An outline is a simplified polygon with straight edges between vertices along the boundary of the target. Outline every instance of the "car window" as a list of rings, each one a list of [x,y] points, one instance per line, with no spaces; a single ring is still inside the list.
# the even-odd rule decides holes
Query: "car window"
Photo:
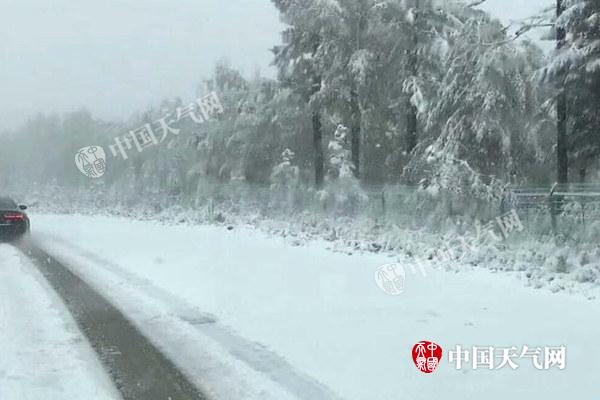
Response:
[[[0,209],[13,209],[17,207],[17,205],[13,200],[5,198],[0,198]]]

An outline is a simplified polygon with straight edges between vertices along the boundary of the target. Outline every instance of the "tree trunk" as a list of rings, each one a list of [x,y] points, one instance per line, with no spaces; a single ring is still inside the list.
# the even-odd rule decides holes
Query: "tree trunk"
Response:
[[[320,105],[315,105],[313,104],[311,108],[312,114],[313,141],[314,153],[315,184],[317,188],[323,187],[324,177],[324,152],[322,142],[322,133],[321,114],[319,110]],[[311,94],[307,101],[310,105],[310,98],[315,94],[319,92],[322,84],[321,76],[315,75],[312,78],[312,85]],[[315,53],[319,45],[315,45]]]
[[[319,112],[315,110],[312,115],[313,138],[314,152],[315,181],[316,188],[321,188],[323,184],[324,176],[324,156],[322,142],[322,136],[321,117]]]
[[[351,134],[351,152],[352,162],[354,167],[353,172],[356,178],[360,178],[360,158],[361,136],[361,132],[362,116],[360,106],[360,102],[358,90],[358,85],[355,81],[351,86],[350,97],[351,124],[350,128]],[[367,28],[367,16],[368,10],[364,10],[360,14],[357,25],[355,44],[355,51],[359,51],[362,47],[362,38]],[[363,2],[363,6],[367,5]]]
[[[568,183],[568,160],[567,125],[567,103],[565,78],[563,78],[558,89],[557,108],[557,179],[559,183]],[[556,33],[557,49],[561,49],[564,45],[566,34],[565,28],[557,25],[556,28]],[[564,11],[564,5],[563,0],[557,0],[556,7],[556,12],[558,18]]]
[[[408,110],[407,117],[407,137],[406,142],[407,154],[410,154],[417,144],[417,112],[416,108],[409,99],[407,106]]]
[[[361,114],[357,90],[353,89],[351,93],[351,130],[351,148],[352,162],[355,170],[353,170],[355,177],[360,178],[360,156],[361,134]]]
[[[412,103],[409,96],[407,103],[407,120],[406,153],[410,154],[417,144],[417,128],[418,130],[417,110],[416,106]],[[415,80],[418,72],[418,35],[417,26],[419,7],[419,0],[415,0],[415,14],[413,28],[413,41],[414,49],[410,57],[409,64],[410,73]]]

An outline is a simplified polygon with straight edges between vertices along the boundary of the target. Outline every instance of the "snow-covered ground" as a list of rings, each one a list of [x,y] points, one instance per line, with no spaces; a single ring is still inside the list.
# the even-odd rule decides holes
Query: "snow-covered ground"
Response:
[[[119,395],[101,366],[100,362],[61,301],[34,266],[15,248],[7,244],[0,244],[0,400],[59,400],[120,399]]]
[[[482,269],[465,269],[459,273],[433,270],[425,277],[408,273],[405,294],[391,297],[380,290],[374,282],[374,270],[391,259],[382,254],[343,254],[329,251],[327,242],[315,241],[303,246],[247,228],[228,229],[212,226],[167,225],[108,217],[33,215],[34,239],[111,299],[159,347],[195,381],[222,398],[240,399],[329,398],[382,400],[404,398],[531,398],[562,399],[569,396],[588,399],[598,394],[591,385],[600,369],[600,349],[594,343],[600,335],[600,303],[577,296],[527,288],[515,277]],[[567,368],[539,371],[521,360],[519,370],[456,370],[448,361],[448,351],[455,346],[567,346]],[[438,370],[429,375],[418,372],[412,362],[411,348],[419,340],[432,340],[444,347],[444,358]]]

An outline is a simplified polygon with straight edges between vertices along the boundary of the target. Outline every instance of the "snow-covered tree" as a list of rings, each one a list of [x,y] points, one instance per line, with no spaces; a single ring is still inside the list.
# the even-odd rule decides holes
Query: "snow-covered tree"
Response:
[[[408,179],[415,181],[451,170],[436,163],[459,160],[469,165],[465,172],[473,171],[479,174],[499,177],[508,181],[512,175],[521,172],[526,160],[537,154],[536,147],[539,142],[529,137],[530,126],[537,120],[532,117],[532,112],[539,104],[531,77],[541,62],[541,53],[532,44],[505,43],[505,34],[502,26],[483,15],[465,21],[449,50],[447,57],[447,70],[440,84],[436,97],[427,114],[426,136],[419,144],[414,157],[405,172]],[[479,178],[473,177],[464,177],[468,182]]]
[[[345,213],[352,213],[356,212],[358,206],[367,199],[363,191],[360,187],[359,182],[353,171],[354,167],[352,160],[352,153],[349,143],[349,129],[343,125],[338,125],[328,146],[328,164],[327,185],[321,192],[321,200],[326,202],[333,203],[336,209]]]
[[[296,196],[301,186],[300,173],[298,166],[295,163],[295,153],[287,148],[281,153],[281,162],[274,167],[270,177],[271,185],[271,192],[276,202],[284,203],[284,205],[289,206],[295,205],[295,194]]]
[[[575,165],[585,174],[585,170],[597,157],[600,151],[600,0],[564,0],[556,22],[558,31],[565,32],[558,38],[562,40],[549,65],[545,68],[543,77],[565,91],[567,113],[568,139],[565,144]]]
[[[323,49],[322,45],[324,36],[329,36],[326,31],[330,29],[337,4],[336,0],[272,0],[279,10],[283,21],[288,25],[282,33],[282,44],[274,47],[275,58],[274,62],[278,69],[280,81],[300,96],[309,107],[312,124],[313,160],[313,165],[315,173],[315,183],[318,188],[323,184],[324,176],[324,157],[322,141],[322,104],[319,94],[323,87],[322,80],[323,69],[319,54]]]

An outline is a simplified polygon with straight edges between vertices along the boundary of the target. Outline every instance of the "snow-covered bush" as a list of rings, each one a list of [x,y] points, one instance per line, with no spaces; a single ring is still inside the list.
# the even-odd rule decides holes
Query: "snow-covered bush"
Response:
[[[274,167],[270,177],[271,185],[270,184],[271,200],[275,205],[286,208],[294,207],[298,205],[298,195],[301,187],[300,172],[298,166],[294,165],[294,161],[295,153],[287,148],[282,153],[281,158],[281,162]]]
[[[445,149],[441,149],[438,142],[426,147],[420,160],[411,163],[411,167],[422,171],[415,178],[420,177],[418,184],[418,190],[415,194],[416,198],[420,203],[419,208],[422,217],[428,218],[431,223],[438,224],[449,217],[466,216],[488,219],[499,212],[504,191],[506,184],[496,179],[492,176],[486,176],[476,172],[466,161],[458,159]]]
[[[359,210],[368,200],[366,193],[360,187],[359,181],[354,174],[354,166],[351,160],[351,152],[348,148],[347,144],[348,134],[348,129],[342,125],[338,125],[333,137],[328,146],[329,156],[328,171],[325,188],[318,193],[320,201],[326,210],[333,208],[337,214],[347,214],[351,215],[356,214]]]

